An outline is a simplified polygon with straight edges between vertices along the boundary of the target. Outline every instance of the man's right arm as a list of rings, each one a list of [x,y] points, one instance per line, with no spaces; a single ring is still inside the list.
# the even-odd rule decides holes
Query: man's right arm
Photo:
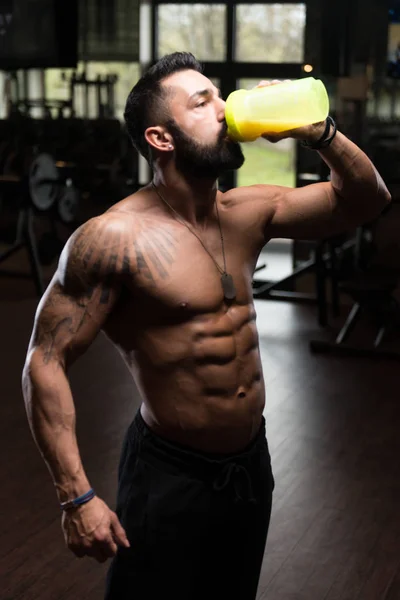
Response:
[[[87,492],[91,487],[80,458],[75,429],[75,408],[66,372],[71,363],[88,348],[97,335],[119,297],[121,282],[120,274],[129,264],[128,251],[124,243],[120,243],[121,234],[117,220],[99,217],[88,222],[75,232],[66,245],[60,258],[58,269],[38,308],[22,377],[23,392],[29,422],[33,436],[53,479],[60,503],[73,499]],[[87,504],[68,512],[68,516],[64,520],[64,532],[68,546],[79,556],[89,554],[102,561],[116,551],[114,539],[127,546],[125,534],[116,516],[96,497]],[[90,511],[90,525],[80,522]],[[98,514],[94,517],[93,512],[96,508]]]

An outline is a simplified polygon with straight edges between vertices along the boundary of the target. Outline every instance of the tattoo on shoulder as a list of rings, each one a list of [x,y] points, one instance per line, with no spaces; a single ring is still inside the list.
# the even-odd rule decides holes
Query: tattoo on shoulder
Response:
[[[149,231],[150,235],[140,235],[133,241],[135,257],[135,261],[138,273],[145,277],[150,282],[155,283],[157,278],[156,276],[161,277],[164,281],[169,275],[169,267],[173,264],[176,252],[176,243],[170,231],[157,229]]]
[[[128,226],[124,222],[124,229],[103,226],[96,221],[85,224],[79,232],[71,250],[71,256],[65,270],[65,282],[71,286],[85,284],[85,297],[90,299],[96,286],[102,286],[101,303],[107,303],[110,296],[110,290],[120,275],[124,280],[128,276],[132,276],[136,273],[142,276],[150,283],[156,283],[159,278],[165,280],[169,275],[170,268],[174,261],[176,253],[177,242],[170,230],[154,224],[152,219],[144,217],[132,219]]]

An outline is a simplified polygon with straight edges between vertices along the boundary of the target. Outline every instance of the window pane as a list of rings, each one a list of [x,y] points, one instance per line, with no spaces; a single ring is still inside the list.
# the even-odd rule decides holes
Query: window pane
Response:
[[[296,144],[294,139],[290,138],[282,140],[274,145],[261,137],[253,142],[243,143],[241,145],[245,158],[245,164],[238,170],[237,186],[245,186],[257,184],[271,184],[295,187],[296,178],[295,153]],[[239,82],[239,88],[250,89],[256,86],[260,81],[247,79]]]
[[[306,17],[306,4],[268,4],[264,5],[254,4],[242,4],[237,6],[236,21],[236,60],[244,62],[291,63],[301,63],[304,59],[304,37]]]
[[[115,116],[122,121],[125,108],[126,101],[130,91],[140,77],[140,67],[138,63],[118,62],[88,62],[86,65],[87,75],[89,79],[96,79],[99,75],[103,77],[107,75],[117,75],[117,80],[115,86],[115,95],[114,99],[115,105]]]
[[[158,6],[158,29],[159,33],[158,56],[177,51],[185,51],[192,52],[196,58],[202,61],[224,61],[226,54],[226,6],[222,4],[218,5],[192,4],[168,4]]]
[[[88,79],[93,80],[99,75],[103,77],[106,75],[117,75],[117,80],[115,86],[115,115],[118,119],[123,120],[123,114],[127,97],[134,84],[138,81],[140,74],[140,68],[138,63],[116,62],[89,62],[85,64],[81,62],[78,65],[77,73],[81,73],[86,69]],[[70,86],[69,82],[73,74],[74,69],[45,69],[45,75],[46,97],[49,100],[70,100]],[[75,99],[76,111],[76,116],[81,117],[86,116],[90,118],[95,118],[98,116],[97,105],[97,93],[94,87],[90,88],[89,99],[89,115],[84,115],[83,91],[82,86],[78,86]]]

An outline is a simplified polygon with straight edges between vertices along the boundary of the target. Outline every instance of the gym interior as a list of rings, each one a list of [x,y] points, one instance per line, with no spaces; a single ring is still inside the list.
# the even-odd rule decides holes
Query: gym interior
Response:
[[[225,99],[235,89],[252,87],[264,79],[296,79],[308,76],[322,79],[329,93],[330,111],[341,131],[362,148],[375,164],[392,195],[392,204],[375,220],[345,235],[316,242],[282,239],[272,240],[262,251],[252,280],[266,390],[265,418],[276,485],[270,530],[257,599],[262,600],[400,600],[399,434],[400,284],[400,91],[400,2],[396,0],[262,0],[241,1],[85,0],[62,3],[55,0],[0,0],[0,338],[1,342],[0,463],[0,595],[3,600],[96,600],[102,597],[106,567],[87,558],[79,560],[66,549],[60,527],[60,511],[49,474],[31,436],[21,390],[21,374],[36,308],[56,269],[61,250],[76,228],[151,181],[148,165],[132,148],[122,117],[127,95],[144,70],[164,54],[178,50],[191,51],[204,65],[205,75],[218,85]],[[118,459],[124,432],[142,401],[118,352],[102,334],[69,372],[77,414],[77,434],[83,462],[98,493],[112,508],[115,504]],[[298,187],[329,179],[329,171],[319,156],[290,139],[274,145],[262,139],[242,146],[247,161],[239,171],[226,173],[218,182],[221,190],[258,183]]]

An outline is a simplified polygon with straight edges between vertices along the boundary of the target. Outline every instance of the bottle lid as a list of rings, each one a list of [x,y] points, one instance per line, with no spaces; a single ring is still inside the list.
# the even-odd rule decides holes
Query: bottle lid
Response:
[[[228,136],[233,140],[238,142],[242,142],[246,141],[240,133],[238,126],[235,119],[235,105],[239,95],[244,93],[245,94],[247,90],[236,90],[229,95],[226,101],[225,112],[225,118],[228,128]]]

